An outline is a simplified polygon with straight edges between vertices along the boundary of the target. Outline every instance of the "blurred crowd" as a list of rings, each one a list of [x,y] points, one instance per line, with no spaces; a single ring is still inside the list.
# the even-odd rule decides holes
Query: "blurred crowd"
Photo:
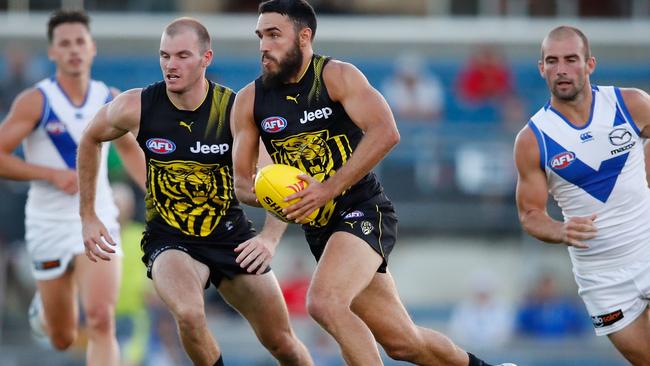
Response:
[[[579,337],[591,331],[591,322],[584,314],[584,307],[576,295],[567,293],[559,289],[554,275],[549,272],[541,271],[527,285],[528,290],[517,304],[505,300],[496,273],[486,270],[473,272],[467,296],[453,308],[449,323],[449,336],[462,345],[474,349],[493,350],[506,348],[515,339],[527,338],[542,341],[559,341]]]
[[[598,6],[593,6],[593,2],[589,0],[531,0],[527,1],[513,0],[496,1],[474,0],[440,0],[436,1],[418,0],[402,0],[398,2],[389,0],[312,0],[311,3],[318,14],[334,14],[343,15],[350,14],[431,15],[448,15],[465,16],[488,15],[496,16],[513,15],[526,15],[534,17],[565,16],[600,17],[618,17],[627,18],[639,15],[639,11],[645,11],[647,17],[648,8],[633,7],[630,1],[608,0],[599,0]],[[85,0],[83,6],[92,11],[172,12],[217,13],[238,13],[256,11],[259,0],[226,0],[209,2],[196,0]],[[53,4],[50,0],[30,0],[23,6],[35,11],[50,9]],[[0,2],[0,11],[12,3]],[[14,7],[20,7],[21,1],[13,2]]]

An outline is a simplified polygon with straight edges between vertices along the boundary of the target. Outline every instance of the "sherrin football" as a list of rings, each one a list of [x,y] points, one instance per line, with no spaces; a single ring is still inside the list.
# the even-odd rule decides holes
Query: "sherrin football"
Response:
[[[280,164],[272,164],[264,167],[258,171],[255,180],[255,192],[258,200],[264,209],[270,212],[280,219],[286,222],[294,222],[287,220],[281,209],[283,209],[300,200],[284,201],[284,198],[290,195],[303,190],[309,186],[307,182],[300,180],[297,176],[305,173],[299,169],[288,165]],[[305,224],[314,220],[318,214],[319,210],[315,210],[306,218],[300,224]]]

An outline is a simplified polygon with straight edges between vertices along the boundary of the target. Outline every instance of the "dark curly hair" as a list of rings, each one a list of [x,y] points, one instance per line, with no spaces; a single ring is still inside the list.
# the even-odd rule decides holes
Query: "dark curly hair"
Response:
[[[82,10],[57,10],[51,14],[48,23],[47,32],[48,40],[51,44],[53,37],[53,32],[56,27],[62,24],[67,23],[78,23],[83,24],[90,31],[89,22],[90,24],[90,19],[86,12]]]
[[[306,0],[270,0],[262,2],[259,6],[258,11],[259,14],[268,13],[278,13],[286,16],[293,21],[295,29],[299,31],[302,28],[310,28],[312,32],[311,38],[314,39],[316,32],[317,22],[315,12],[311,5]]]

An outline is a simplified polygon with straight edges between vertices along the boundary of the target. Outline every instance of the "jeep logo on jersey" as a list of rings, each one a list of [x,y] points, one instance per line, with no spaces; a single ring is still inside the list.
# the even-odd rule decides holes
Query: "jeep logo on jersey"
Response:
[[[627,129],[623,128],[619,128],[612,130],[609,134],[609,139],[612,145],[616,146],[620,146],[626,144],[632,139],[632,135],[631,134]]]
[[[158,154],[167,154],[171,153],[176,150],[176,145],[171,141],[166,139],[160,138],[151,138],[146,141],[146,147],[151,151]]]
[[[551,160],[551,167],[554,169],[563,169],[569,166],[575,159],[575,153],[566,151],[561,153],[554,156]]]
[[[190,151],[193,153],[212,154],[218,154],[222,155],[226,153],[230,148],[229,144],[210,144],[212,145],[202,144],[198,140],[195,147],[190,147]]]
[[[264,131],[268,133],[276,133],[281,131],[285,129],[287,125],[287,120],[282,117],[276,116],[266,118],[261,122],[261,126]]]
[[[317,111],[310,112],[304,111],[304,117],[299,119],[301,124],[305,124],[308,122],[323,118],[328,119],[331,114],[332,116],[333,110],[329,107],[325,107],[323,108],[315,110]]]

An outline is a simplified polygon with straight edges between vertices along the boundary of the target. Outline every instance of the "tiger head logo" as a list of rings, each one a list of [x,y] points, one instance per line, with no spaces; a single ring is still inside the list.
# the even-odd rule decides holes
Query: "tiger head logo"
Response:
[[[178,229],[187,235],[206,237],[213,231],[228,208],[233,197],[232,188],[232,177],[229,166],[219,166],[219,164],[205,164],[189,161],[172,161],[166,162],[149,159],[149,169],[148,194],[152,207],[169,225]],[[228,183],[220,187],[218,183],[223,181]]]
[[[294,166],[305,172],[317,180],[322,182],[336,173],[336,169],[347,161],[354,150],[345,134],[330,136],[329,130],[322,130],[293,135],[286,138],[270,141],[273,148],[268,150],[274,162]],[[333,200],[325,204],[320,210],[319,216],[308,224],[312,227],[323,227],[328,223],[335,211],[337,201]]]
[[[318,180],[323,181],[328,175],[333,168],[334,163],[330,149],[326,141],[326,131],[312,133],[307,133],[296,135],[284,140],[279,140],[273,141],[276,151],[275,156],[283,162],[299,168]]]

